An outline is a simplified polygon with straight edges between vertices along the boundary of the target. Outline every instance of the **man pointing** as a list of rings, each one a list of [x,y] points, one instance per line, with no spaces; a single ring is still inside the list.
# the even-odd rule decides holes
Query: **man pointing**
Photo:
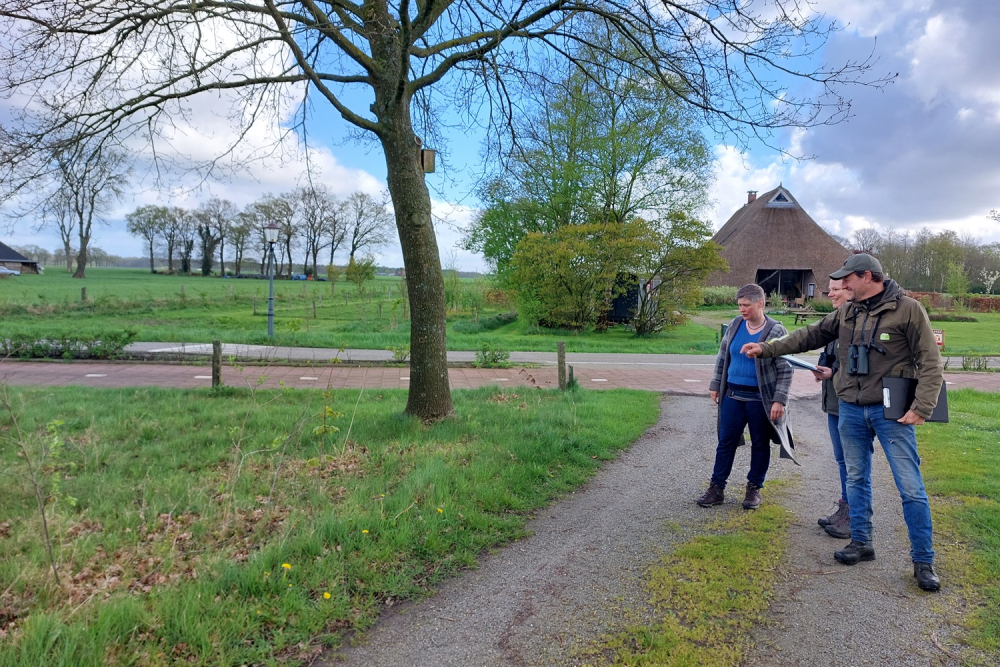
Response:
[[[880,262],[868,254],[854,254],[829,278],[842,280],[844,289],[852,293],[852,300],[814,324],[769,342],[746,344],[740,351],[748,356],[767,358],[819,348],[836,339],[840,366],[833,380],[839,403],[839,428],[847,470],[847,500],[850,507],[851,543],[834,553],[834,558],[847,566],[876,558],[872,540],[871,463],[874,437],[878,436],[902,499],[904,519],[909,533],[914,571],[920,589],[937,592],[941,583],[933,568],[932,523],[928,500],[920,471],[914,425],[922,424],[935,408],[943,380],[943,365],[926,312],[918,302],[904,295],[895,281],[884,278]],[[883,377],[904,377],[917,379],[915,400],[899,421],[883,418]]]

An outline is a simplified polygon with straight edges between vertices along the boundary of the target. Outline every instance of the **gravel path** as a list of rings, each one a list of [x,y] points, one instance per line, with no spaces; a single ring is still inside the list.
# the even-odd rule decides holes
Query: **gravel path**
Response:
[[[706,486],[714,454],[714,410],[707,397],[669,396],[663,402],[660,421],[617,460],[609,463],[583,488],[543,511],[528,524],[531,536],[483,558],[480,567],[444,584],[429,600],[388,609],[374,630],[316,664],[368,666],[509,666],[577,664],[578,650],[622,621],[626,611],[644,609],[644,576],[649,566],[674,545],[704,530],[705,522],[717,512],[739,512],[750,448],[741,448],[730,483],[731,493],[724,508],[702,509],[691,502]],[[849,568],[835,563],[831,553],[846,542],[828,537],[814,521],[829,511],[838,490],[824,416],[816,399],[794,401],[790,407],[802,467],[773,458],[770,477],[791,480],[781,500],[795,515],[790,534],[790,556],[779,574],[778,594],[772,608],[774,622],[760,629],[747,664],[769,666],[950,665],[945,645],[950,629],[941,614],[948,583],[947,562],[938,567],[946,589],[939,597],[921,593],[913,582],[900,504],[883,457],[876,457],[876,561]]]

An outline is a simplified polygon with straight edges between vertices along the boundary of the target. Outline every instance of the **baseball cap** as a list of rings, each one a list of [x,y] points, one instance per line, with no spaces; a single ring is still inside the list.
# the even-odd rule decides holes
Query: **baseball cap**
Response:
[[[853,254],[845,262],[842,268],[828,275],[832,279],[841,279],[852,273],[859,271],[869,271],[875,273],[882,273],[883,271],[881,264],[876,258],[868,254]]]

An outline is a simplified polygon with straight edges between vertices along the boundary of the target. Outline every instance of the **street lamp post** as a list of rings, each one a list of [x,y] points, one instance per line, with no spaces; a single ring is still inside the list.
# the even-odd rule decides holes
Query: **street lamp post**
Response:
[[[279,228],[273,223],[269,223],[263,230],[265,239],[268,245],[268,261],[269,287],[268,310],[268,338],[274,338],[274,245],[278,238]]]

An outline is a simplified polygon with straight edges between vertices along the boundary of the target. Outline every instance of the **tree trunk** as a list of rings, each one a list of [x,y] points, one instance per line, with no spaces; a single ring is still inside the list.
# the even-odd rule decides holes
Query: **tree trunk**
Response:
[[[85,278],[85,270],[88,260],[88,255],[86,245],[81,241],[81,246],[76,259],[77,264],[76,269],[71,278],[80,279]]]
[[[154,255],[154,247],[153,242],[151,239],[149,243],[149,247],[150,269],[152,274],[155,274]]]
[[[446,355],[446,308],[444,284],[438,248],[432,223],[430,198],[419,159],[419,145],[412,130],[407,102],[402,100],[392,114],[393,132],[380,137],[387,163],[387,180],[394,207],[406,273],[409,302],[414,305],[411,320],[410,384],[406,412],[425,420],[442,419],[453,411]]]

